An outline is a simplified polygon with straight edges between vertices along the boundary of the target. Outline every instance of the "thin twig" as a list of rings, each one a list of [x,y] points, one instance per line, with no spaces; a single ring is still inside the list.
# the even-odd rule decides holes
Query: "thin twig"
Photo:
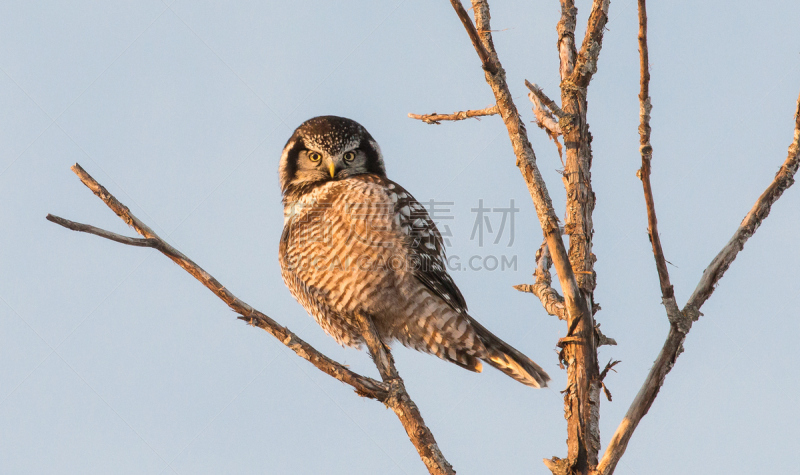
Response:
[[[499,63],[493,60],[490,52],[480,40],[480,34],[491,34],[491,29],[487,28],[476,27],[473,23],[463,6],[460,0],[451,0],[451,3],[467,32],[474,47],[481,61],[484,70],[491,74],[497,74],[499,67]]]
[[[798,97],[793,141],[788,150],[788,156],[774,179],[757,200],[736,231],[731,239],[706,268],[695,290],[682,311],[680,320],[672,321],[668,336],[657,358],[646,379],[612,438],[600,463],[597,468],[597,475],[610,475],[625,451],[630,438],[641,419],[648,411],[662,386],[666,375],[673,367],[679,354],[683,351],[683,343],[692,325],[700,316],[700,308],[710,296],[714,288],[746,242],[755,232],[762,222],[768,215],[772,205],[794,182],[794,177],[800,165],[800,97]]]
[[[421,115],[411,113],[407,114],[409,118],[420,120],[429,124],[440,124],[440,121],[456,121],[485,116],[489,116],[499,114],[496,104],[480,110],[473,110],[459,111],[452,114],[438,114],[436,113]]]
[[[241,315],[240,319],[265,330],[299,355],[327,374],[353,387],[360,396],[376,399],[394,410],[431,474],[438,475],[450,475],[455,473],[440,451],[430,431],[425,424],[418,409],[408,395],[391,359],[391,354],[383,353],[381,357],[375,358],[374,347],[377,336],[372,328],[366,341],[385,382],[380,382],[358,374],[325,356],[286,328],[239,299],[213,277],[186,256],[162,239],[84,170],[77,163],[71,168],[85,185],[122,219],[146,239],[131,238],[85,224],[77,223],[56,216],[48,215],[47,219],[70,229],[97,235],[124,244],[157,249],[192,275],[227,304],[235,312]]]
[[[120,243],[133,246],[144,247],[157,248],[160,242],[158,239],[148,238],[133,238],[115,233],[93,226],[75,222],[50,214],[46,215],[47,220],[53,222],[71,230],[97,235],[104,238]]]
[[[536,254],[537,267],[534,274],[535,280],[534,285],[524,284],[513,286],[516,290],[533,294],[539,299],[547,313],[562,320],[567,320],[564,298],[551,286],[552,278],[550,272],[552,262],[546,240],[540,247]]]
[[[187,257],[175,249],[150,230],[145,239],[127,237],[89,225],[75,222],[52,215],[47,215],[48,220],[69,229],[96,235],[123,244],[157,249],[190,273],[221,299],[244,320],[265,330],[305,359],[327,374],[353,387],[359,395],[384,402],[389,396],[388,386],[371,378],[360,375],[352,371],[322,354],[285,327],[280,325],[269,317],[239,299],[223,286],[213,277]],[[94,191],[113,210],[125,220],[136,224],[139,229],[150,229],[145,224],[138,220],[123,204],[118,201],[77,164],[71,168],[88,187]]]
[[[548,109],[560,119],[563,119],[569,116],[551,99],[547,96],[541,88],[537,85],[525,80],[525,84],[527,88],[531,91],[539,101],[545,105]]]
[[[639,32],[638,37],[640,57],[640,124],[639,128],[640,140],[641,168],[637,174],[642,182],[646,206],[648,222],[648,232],[656,264],[663,300],[671,299],[675,310],[677,306],[674,302],[674,291],[670,281],[668,270],[658,231],[657,220],[650,178],[651,172],[651,162],[653,150],[650,141],[651,129],[650,125],[651,99],[649,95],[649,83],[650,79],[647,40],[647,21],[645,0],[639,0]]]

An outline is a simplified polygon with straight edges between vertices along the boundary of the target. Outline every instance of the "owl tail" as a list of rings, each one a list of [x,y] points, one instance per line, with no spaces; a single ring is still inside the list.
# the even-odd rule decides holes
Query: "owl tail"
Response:
[[[537,388],[546,387],[550,377],[543,369],[529,358],[503,341],[473,319],[471,322],[479,339],[483,342],[487,352],[484,361],[525,385]]]

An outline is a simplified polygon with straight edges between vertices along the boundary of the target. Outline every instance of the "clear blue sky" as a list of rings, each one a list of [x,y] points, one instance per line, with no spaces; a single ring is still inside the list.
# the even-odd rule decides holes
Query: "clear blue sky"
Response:
[[[557,366],[555,343],[566,331],[531,295],[514,292],[512,285],[530,282],[541,232],[501,121],[497,117],[431,126],[406,118],[407,113],[447,112],[490,106],[493,98],[465,32],[447,1],[335,2],[5,1],[0,8],[0,437],[0,473],[160,474],[244,473],[419,474],[425,469],[393,413],[316,370],[263,331],[246,326],[218,299],[161,254],[66,230],[44,220],[47,213],[132,234],[68,169],[76,161],[164,237],[205,268],[242,299],[275,318],[328,355],[362,373],[378,376],[366,353],[337,346],[292,298],[280,279],[277,252],[283,218],[276,172],[281,149],[294,128],[312,115],[347,115],[365,125],[382,146],[389,174],[421,200],[451,201],[451,255],[516,258],[516,269],[453,272],[475,318],[541,364],[554,378],[550,389],[532,390],[489,368],[480,376],[402,347],[395,350],[398,369],[457,473],[548,473],[540,459],[566,455],[561,391],[567,378]],[[787,156],[800,80],[800,4],[795,1],[675,1],[650,4],[655,196],[663,242],[679,304],[683,304],[713,256],[721,248]],[[624,474],[793,472],[800,431],[798,251],[800,188],[787,191],[715,291],[657,401],[638,429],[616,473]],[[594,138],[595,242],[601,329],[620,343],[600,350],[600,361],[623,360],[606,381],[615,399],[601,404],[602,442],[608,440],[642,382],[668,330],[649,244],[638,167],[638,71],[636,1],[613,1],[598,72],[589,90],[589,120]],[[492,3],[494,39],[523,118],[533,120],[523,83],[526,78],[557,97],[556,1]],[[479,199],[492,208],[516,205],[514,242],[470,239]],[[529,133],[559,215],[563,215],[564,196],[555,146],[531,123]],[[581,31],[591,2],[578,1]],[[490,215],[495,232],[501,215]]]

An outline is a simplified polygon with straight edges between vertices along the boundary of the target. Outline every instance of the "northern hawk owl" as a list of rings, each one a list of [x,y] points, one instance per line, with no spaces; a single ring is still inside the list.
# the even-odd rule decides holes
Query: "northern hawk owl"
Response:
[[[379,146],[365,128],[353,120],[332,116],[311,118],[296,129],[283,150],[279,168],[285,219],[279,248],[282,276],[291,293],[325,331],[343,345],[360,347],[363,341],[357,315],[370,317],[384,345],[396,340],[406,346],[428,353],[472,371],[480,372],[484,361],[526,385],[542,388],[550,378],[540,366],[493,334],[468,314],[465,300],[447,271],[445,251],[440,234],[425,208],[405,189],[388,178]]]

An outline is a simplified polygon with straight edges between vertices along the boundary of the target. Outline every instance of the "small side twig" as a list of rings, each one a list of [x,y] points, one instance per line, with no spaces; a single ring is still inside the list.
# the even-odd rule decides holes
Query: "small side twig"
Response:
[[[530,91],[529,98],[533,105],[533,111],[537,126],[545,131],[547,135],[556,145],[559,157],[562,164],[562,168],[566,167],[563,160],[563,156],[562,145],[557,138],[563,134],[559,124],[551,112],[542,102],[536,94]]]
[[[551,285],[552,281],[550,270],[552,262],[546,240],[537,251],[536,255],[537,267],[534,274],[535,280],[534,285],[526,284],[517,285],[513,287],[518,291],[532,293],[539,299],[547,313],[562,320],[567,320],[567,314],[564,299]]]
[[[410,113],[408,115],[409,118],[420,120],[429,124],[440,124],[440,121],[456,121],[487,116],[495,115],[499,113],[496,104],[480,110],[470,110],[460,111],[450,114],[439,114],[435,113],[422,115]]]
[[[560,120],[568,117],[569,115],[560,108],[553,100],[549,98],[539,86],[530,82],[525,79],[525,85],[538,100],[557,116]]]

